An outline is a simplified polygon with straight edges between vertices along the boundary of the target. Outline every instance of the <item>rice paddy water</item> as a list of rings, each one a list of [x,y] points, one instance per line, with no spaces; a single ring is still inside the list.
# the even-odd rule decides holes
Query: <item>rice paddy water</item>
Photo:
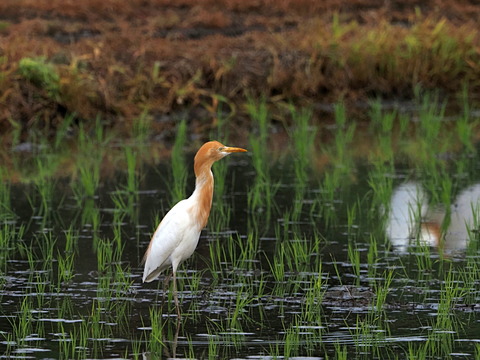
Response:
[[[75,149],[65,150],[72,139],[66,133],[58,134],[53,144],[32,140],[29,152],[12,151],[12,163],[1,167],[2,184],[0,195],[0,351],[4,358],[116,359],[205,358],[415,359],[459,359],[480,357],[480,263],[479,248],[480,160],[474,134],[480,124],[465,95],[461,110],[451,114],[435,96],[419,95],[415,106],[386,108],[379,99],[369,104],[369,124],[360,126],[342,103],[333,107],[334,121],[324,128],[314,125],[311,109],[289,108],[293,126],[286,129],[288,143],[279,154],[268,151],[277,140],[270,128],[270,114],[266,101],[250,101],[247,108],[255,124],[247,145],[230,140],[227,120],[219,111],[214,137],[229,144],[246,146],[250,153],[215,165],[216,192],[211,217],[194,256],[182,266],[178,274],[182,321],[177,321],[171,291],[164,291],[163,281],[141,284],[141,259],[155,227],[171,205],[193,189],[192,153],[186,153],[186,121],[179,121],[171,161],[144,160],[149,123],[139,120],[139,143],[119,144],[100,129],[92,136],[78,129]],[[64,170],[74,157],[73,169]],[[104,176],[106,166],[116,169]]]

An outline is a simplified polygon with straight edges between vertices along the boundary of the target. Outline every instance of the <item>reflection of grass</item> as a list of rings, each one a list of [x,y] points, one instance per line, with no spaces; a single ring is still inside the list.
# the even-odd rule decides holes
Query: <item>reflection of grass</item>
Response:
[[[269,113],[266,101],[263,97],[258,103],[251,99],[249,100],[247,109],[255,125],[256,130],[255,133],[250,135],[249,140],[249,145],[252,156],[252,163],[255,170],[255,181],[248,192],[248,206],[251,211],[260,211],[265,213],[267,224],[274,206],[274,196],[277,190],[277,186],[271,180],[269,163],[270,163],[268,148],[268,135]]]

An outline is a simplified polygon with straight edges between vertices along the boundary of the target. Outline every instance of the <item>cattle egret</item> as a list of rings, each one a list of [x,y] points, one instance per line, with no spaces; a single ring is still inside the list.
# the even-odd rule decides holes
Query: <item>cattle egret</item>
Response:
[[[179,265],[192,255],[198,243],[201,231],[207,223],[212,203],[214,179],[211,169],[213,163],[232,153],[239,152],[246,152],[247,150],[236,147],[228,147],[217,141],[211,141],[204,144],[198,151],[194,159],[194,170],[196,178],[195,190],[189,198],[180,201],[166,214],[153,235],[143,260],[145,264],[143,276],[143,282],[150,282],[159,277],[162,272],[171,266],[172,268],[174,299],[178,315],[180,318],[180,310],[178,302],[176,280],[176,272]]]

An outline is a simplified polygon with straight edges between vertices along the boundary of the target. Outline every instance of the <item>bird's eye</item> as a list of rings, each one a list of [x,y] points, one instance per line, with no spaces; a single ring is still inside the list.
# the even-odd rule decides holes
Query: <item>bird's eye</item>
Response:
[[[222,152],[223,151],[225,147],[220,147],[219,146],[218,151]]]

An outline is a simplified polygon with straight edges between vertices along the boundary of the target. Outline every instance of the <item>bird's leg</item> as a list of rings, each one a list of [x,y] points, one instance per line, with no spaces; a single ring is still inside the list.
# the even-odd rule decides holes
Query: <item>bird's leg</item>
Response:
[[[176,357],[176,350],[178,342],[179,330],[180,330],[181,320],[179,316],[177,319],[177,323],[176,330],[174,338],[172,345],[172,353],[174,360]]]
[[[170,280],[172,274],[167,275],[163,281],[163,285],[162,300],[161,302],[162,306],[161,306],[163,310],[163,305],[165,301],[165,297],[168,289],[169,280]]]
[[[172,273],[171,273],[167,276],[166,276],[163,282],[164,295],[167,291],[167,290],[169,287],[168,285],[170,280],[172,276]]]
[[[176,272],[173,272],[173,292],[174,300],[177,312],[178,318],[178,320],[180,323],[181,315],[179,304],[177,291]]]

